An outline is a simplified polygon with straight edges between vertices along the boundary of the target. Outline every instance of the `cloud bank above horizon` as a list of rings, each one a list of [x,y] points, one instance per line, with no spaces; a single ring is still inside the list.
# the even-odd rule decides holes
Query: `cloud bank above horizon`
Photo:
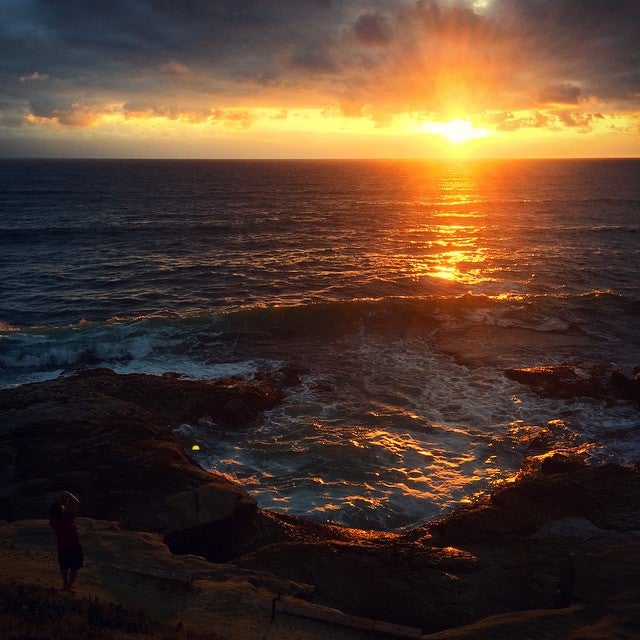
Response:
[[[258,0],[187,0],[85,1],[7,0],[0,32],[0,139],[5,155],[118,155],[162,155],[174,149],[177,155],[298,155],[313,144],[322,156],[330,149],[343,156],[358,141],[358,155],[376,155],[374,150],[396,143],[399,152],[414,148],[425,123],[442,123],[461,118],[506,143],[544,140],[549,149],[556,140],[586,146],[620,149],[623,156],[640,154],[640,47],[637,29],[640,17],[637,1],[513,0],[456,1],[442,0],[282,0],[275,4]]]

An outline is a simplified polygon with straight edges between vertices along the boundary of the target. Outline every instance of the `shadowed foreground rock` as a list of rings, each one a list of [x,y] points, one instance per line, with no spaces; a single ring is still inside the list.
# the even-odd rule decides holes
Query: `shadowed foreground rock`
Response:
[[[205,416],[221,427],[243,429],[281,401],[283,390],[279,384],[290,380],[274,375],[274,383],[267,381],[247,382],[234,379],[217,382],[190,381],[171,376],[118,375],[109,370],[93,370],[74,376],[0,391],[0,517],[8,520],[43,517],[55,493],[65,489],[76,491],[81,498],[85,517],[119,520],[123,528],[165,533],[181,551],[189,541],[193,547],[203,536],[220,557],[236,554],[243,543],[243,534],[256,510],[256,504],[240,487],[220,476],[203,470],[183,450],[172,431],[182,423],[195,423]]]
[[[599,610],[613,612],[617,608],[615,590],[638,594],[636,583],[640,573],[633,560],[640,552],[640,477],[636,470],[613,465],[575,468],[575,461],[566,461],[566,472],[546,475],[541,471],[506,486],[469,507],[458,509],[446,518],[395,536],[354,539],[350,542],[305,542],[268,545],[235,561],[240,566],[274,573],[283,578],[316,586],[315,600],[368,617],[381,616],[428,631],[468,625],[484,617],[516,611],[565,609],[579,603],[585,618]],[[615,586],[587,580],[592,561],[602,565],[603,554],[616,558]],[[562,462],[557,459],[553,469],[562,469]],[[531,637],[562,638],[561,634]],[[640,634],[640,618],[633,628]]]
[[[0,452],[1,460],[0,519],[42,518],[54,493],[66,488],[80,493],[83,517],[119,522],[121,528],[159,533],[172,550],[230,562],[211,571],[231,584],[236,578],[268,600],[286,594],[357,616],[420,628],[435,638],[517,638],[640,637],[640,563],[640,475],[637,469],[613,465],[587,466],[578,460],[549,455],[531,472],[442,519],[400,534],[361,531],[310,523],[298,518],[261,510],[241,488],[200,468],[181,448],[173,432],[178,425],[208,417],[212,423],[240,431],[281,400],[284,386],[296,380],[285,374],[252,382],[231,380],[215,383],[187,381],[168,376],[120,376],[105,370],[0,392]],[[187,566],[206,572],[206,564],[155,553],[159,567],[144,569],[155,581]],[[93,533],[96,548],[113,534]]]

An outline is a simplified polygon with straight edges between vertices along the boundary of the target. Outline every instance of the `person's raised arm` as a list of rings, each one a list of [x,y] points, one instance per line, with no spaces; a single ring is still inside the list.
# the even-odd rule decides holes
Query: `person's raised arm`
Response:
[[[61,501],[63,505],[73,513],[76,514],[78,510],[80,502],[79,502],[78,498],[68,491],[64,491],[61,495]]]

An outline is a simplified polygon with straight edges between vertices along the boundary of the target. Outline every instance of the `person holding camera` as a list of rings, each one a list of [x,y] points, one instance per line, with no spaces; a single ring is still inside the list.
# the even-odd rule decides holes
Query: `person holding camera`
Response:
[[[55,533],[57,541],[58,559],[63,583],[62,590],[71,593],[75,592],[74,585],[79,569],[83,566],[84,560],[83,549],[80,542],[75,520],[80,503],[78,499],[71,492],[65,491],[61,493],[60,501],[51,506],[49,513],[50,518],[49,523]]]

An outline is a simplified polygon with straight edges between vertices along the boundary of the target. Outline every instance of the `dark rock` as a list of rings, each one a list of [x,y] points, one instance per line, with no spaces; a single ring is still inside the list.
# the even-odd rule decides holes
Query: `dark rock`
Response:
[[[585,468],[588,465],[587,460],[588,452],[576,453],[568,453],[552,450],[545,453],[526,457],[523,461],[519,475],[524,476],[539,473],[543,475],[553,475],[565,473]]]
[[[253,422],[267,409],[273,408],[282,399],[283,389],[264,380],[253,382],[234,380],[211,382],[186,380],[171,376],[118,375],[109,370],[91,370],[75,376],[0,391],[0,454],[3,484],[0,490],[0,517],[8,520],[43,517],[55,492],[67,489],[77,492],[82,502],[82,515],[98,519],[120,520],[124,528],[167,533],[177,549],[184,549],[184,540],[210,538],[218,556],[237,553],[242,547],[243,539],[239,534],[251,513],[255,513],[256,504],[241,488],[222,477],[202,469],[181,448],[172,431],[184,422],[196,422],[205,417],[224,428],[241,428]]]
[[[313,584],[315,588],[314,601],[363,617],[391,621],[428,630],[435,630],[457,625],[473,619],[473,592],[461,588],[459,574],[468,574],[477,563],[477,559],[470,554],[452,550],[378,541],[366,542],[354,543],[337,542],[281,543],[264,547],[252,554],[235,561],[240,567],[274,574],[287,581]]]
[[[602,529],[625,532],[640,529],[640,474],[632,468],[609,464],[598,466],[587,466],[560,474],[525,476],[496,490],[476,503],[459,509],[448,516],[427,526],[428,532],[449,545],[480,544],[496,543],[507,538],[529,536],[548,522],[569,516],[584,517]]]
[[[568,607],[577,601],[575,558],[623,540],[633,540],[640,527],[640,474],[634,469],[615,465],[591,466],[558,457],[551,474],[540,468],[506,485],[472,505],[458,509],[442,520],[395,535],[352,531],[351,538],[307,540],[299,529],[289,540],[267,544],[233,562],[243,567],[273,573],[282,579],[315,585],[314,602],[346,610],[351,614],[388,620],[433,631],[470,624],[484,617],[519,611]],[[640,571],[631,563],[618,583],[634,584]]]
[[[458,509],[438,521],[400,533],[362,531],[307,522],[303,519],[257,509],[254,501],[239,487],[220,476],[201,469],[180,446],[172,432],[178,424],[209,418],[213,427],[241,429],[282,399],[282,383],[296,381],[296,374],[265,375],[252,382],[230,380],[213,383],[182,380],[174,376],[121,376],[102,370],[39,384],[0,391],[1,519],[44,518],[50,501],[63,488],[77,492],[82,502],[82,516],[120,522],[121,528],[160,532],[175,553],[198,554],[217,561],[228,560],[260,577],[260,585],[304,585],[303,594],[318,604],[341,608],[347,613],[434,631],[448,629],[447,637],[494,637],[495,633],[453,632],[453,626],[474,625],[500,630],[504,638],[529,637],[529,621],[537,616],[545,637],[563,638],[580,637],[576,629],[590,625],[601,612],[626,632],[636,615],[630,603],[637,599],[640,516],[640,467],[588,466],[581,459],[560,454],[532,456],[523,473],[472,504]],[[590,584],[601,572],[604,582],[595,586]],[[573,383],[562,390],[585,388]],[[565,609],[572,615],[550,615]],[[494,615],[493,623],[480,621]],[[595,382],[590,391],[600,393]]]
[[[544,525],[534,534],[533,538],[539,538],[570,537],[582,539],[591,539],[604,535],[604,530],[597,527],[586,518],[569,516],[556,520]]]
[[[624,374],[618,371],[613,371],[611,374],[611,382],[613,386],[623,397],[631,400],[640,401],[640,378],[637,372],[634,378],[632,379],[627,378]]]
[[[585,397],[607,401],[618,399],[640,400],[640,381],[628,379],[625,375],[613,367],[604,364],[584,365],[561,364],[561,365],[538,366],[525,368],[509,369],[504,372],[507,377],[528,386],[537,394],[547,397],[562,398]]]
[[[584,468],[585,464],[583,460],[574,456],[570,456],[566,454],[558,452],[554,452],[551,456],[545,456],[541,462],[540,471],[543,475],[553,475],[571,472]]]

